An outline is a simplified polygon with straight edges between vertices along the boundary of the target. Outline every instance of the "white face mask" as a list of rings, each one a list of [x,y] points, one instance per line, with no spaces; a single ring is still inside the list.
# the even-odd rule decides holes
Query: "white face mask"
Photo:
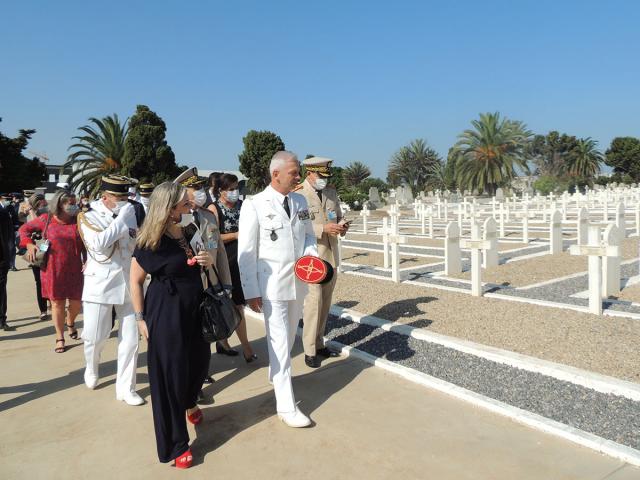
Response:
[[[205,191],[203,190],[199,190],[195,192],[194,191],[193,201],[196,206],[201,207],[205,204],[207,199],[207,195]]]
[[[116,205],[113,209],[112,207],[112,211],[114,214],[118,214],[121,209],[129,202],[125,200],[121,201],[115,201]]]
[[[193,214],[189,213],[185,213],[187,214],[182,214],[181,217],[180,221],[178,223],[179,226],[185,227],[193,223],[194,219]]]
[[[321,178],[320,178],[316,180],[314,184],[314,188],[317,190],[322,190],[326,187],[328,183],[327,179]]]
[[[238,201],[239,197],[239,191],[240,190],[236,189],[235,190],[231,190],[226,192],[226,197],[229,202],[234,203]]]

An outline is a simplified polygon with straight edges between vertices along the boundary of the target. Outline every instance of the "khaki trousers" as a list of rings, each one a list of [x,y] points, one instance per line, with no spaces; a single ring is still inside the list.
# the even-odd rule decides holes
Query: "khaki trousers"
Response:
[[[303,333],[302,337],[305,356],[315,356],[317,350],[324,347],[323,337],[329,312],[331,305],[333,292],[337,278],[337,268],[335,268],[333,278],[325,284],[309,284],[309,290],[304,302],[303,317]]]

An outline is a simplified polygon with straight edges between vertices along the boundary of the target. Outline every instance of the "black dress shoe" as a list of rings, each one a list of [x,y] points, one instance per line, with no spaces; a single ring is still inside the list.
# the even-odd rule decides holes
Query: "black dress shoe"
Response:
[[[305,363],[308,367],[313,368],[318,368],[321,366],[321,362],[317,355],[315,356],[309,356],[305,355]]]
[[[239,352],[233,349],[226,349],[220,342],[216,342],[216,352],[217,354],[221,354],[229,356],[235,356],[239,355]]]
[[[316,354],[326,358],[331,358],[340,357],[339,353],[331,351],[326,347],[323,348],[316,351]]]

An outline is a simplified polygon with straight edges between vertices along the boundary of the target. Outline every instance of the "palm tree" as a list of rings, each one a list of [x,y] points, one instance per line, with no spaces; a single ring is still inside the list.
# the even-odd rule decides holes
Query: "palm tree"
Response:
[[[462,188],[484,190],[493,193],[497,187],[517,176],[517,167],[528,174],[529,170],[525,156],[525,150],[532,134],[522,122],[509,120],[505,118],[501,119],[498,112],[481,114],[479,120],[472,121],[473,129],[466,130],[458,136],[459,139],[454,148],[458,155],[458,160],[455,168],[458,185]]]
[[[356,160],[343,169],[343,176],[345,183],[349,186],[357,186],[372,174],[370,170],[366,165]]]
[[[116,113],[112,116],[107,116],[102,119],[92,118],[88,119],[95,126],[87,125],[78,128],[87,135],[72,137],[79,142],[70,146],[68,150],[77,149],[69,155],[64,167],[69,167],[73,170],[69,177],[70,188],[79,190],[85,193],[95,194],[99,188],[101,176],[112,173],[120,173],[125,150],[125,142],[128,131],[127,121],[121,124]]]
[[[429,147],[423,139],[417,139],[412,141],[409,145],[403,147],[397,152],[393,156],[389,165],[388,174],[388,181],[394,185],[398,185],[405,183],[416,190],[423,190],[432,178],[434,170],[442,161],[436,151]]]
[[[603,155],[597,148],[597,141],[588,137],[584,139],[578,139],[576,146],[570,157],[569,162],[566,166],[567,173],[581,177],[594,177],[600,170],[600,164],[604,159]]]

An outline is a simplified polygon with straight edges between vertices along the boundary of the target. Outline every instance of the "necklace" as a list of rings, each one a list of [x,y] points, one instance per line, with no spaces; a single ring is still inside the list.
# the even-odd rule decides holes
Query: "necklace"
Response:
[[[176,240],[181,248],[183,249],[189,261],[193,257],[193,253],[190,247],[187,242],[182,229],[181,230],[181,236],[174,236],[168,229],[166,232],[167,235],[174,240]]]

